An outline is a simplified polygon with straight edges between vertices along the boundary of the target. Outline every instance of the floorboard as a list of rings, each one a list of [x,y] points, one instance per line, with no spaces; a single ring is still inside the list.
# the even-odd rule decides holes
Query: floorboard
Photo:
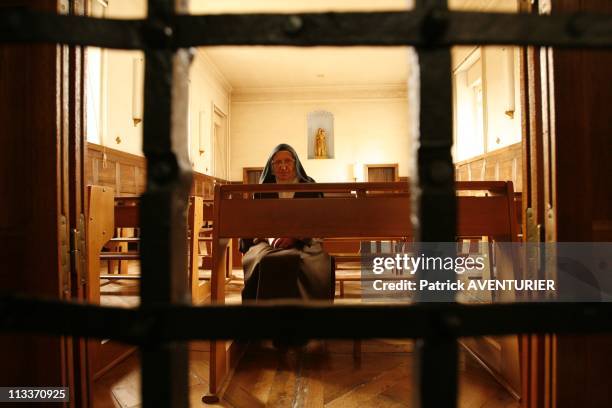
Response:
[[[277,351],[268,340],[250,345],[233,373],[219,404],[208,407],[256,408],[261,407],[322,407],[331,408],[342,407],[379,408],[411,407],[413,394],[413,342],[409,340],[375,339],[363,341],[361,359],[353,358],[353,341],[312,341],[305,347]],[[518,408],[520,404],[477,363],[462,352],[459,368],[459,408]],[[113,368],[94,384],[94,407],[131,408],[140,406],[140,367],[138,355],[134,354]],[[207,407],[200,400],[208,389],[209,354],[206,342],[194,342],[190,348],[189,397],[191,407]],[[135,308],[139,303],[137,284],[133,280],[103,284],[102,303]],[[336,304],[360,303],[359,283],[346,283],[344,299],[336,299]],[[241,271],[236,271],[237,279],[229,283],[227,303],[240,303]],[[137,273],[137,266],[130,265],[129,273]]]

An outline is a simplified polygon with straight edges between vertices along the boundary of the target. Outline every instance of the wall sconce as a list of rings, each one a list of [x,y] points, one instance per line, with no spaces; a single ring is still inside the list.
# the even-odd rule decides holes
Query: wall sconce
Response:
[[[359,182],[363,181],[364,177],[364,168],[363,164],[355,162],[352,166],[353,176],[354,183],[355,182]]]
[[[205,150],[206,150],[205,145],[206,147],[206,125],[205,127],[206,120],[205,115],[205,111],[200,111],[199,114],[199,151],[200,155],[204,154]]]
[[[504,50],[504,60],[506,73],[507,91],[507,98],[505,114],[512,119],[514,118],[515,108],[515,91],[514,58],[514,47],[506,47]]]
[[[135,127],[143,120],[143,85],[144,61],[142,57],[133,58],[133,67],[132,90],[132,116]]]

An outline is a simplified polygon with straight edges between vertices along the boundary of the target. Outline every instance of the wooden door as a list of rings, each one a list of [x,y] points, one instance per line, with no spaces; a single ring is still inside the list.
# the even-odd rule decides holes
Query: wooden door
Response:
[[[0,288],[29,296],[68,300],[73,298],[82,299],[81,275],[82,264],[78,256],[78,245],[82,222],[83,187],[82,182],[82,161],[83,155],[81,95],[82,55],[80,48],[48,44],[40,45],[2,44],[0,48],[0,123],[2,123],[3,147],[0,151],[0,164],[3,176],[0,180],[0,246],[2,253],[0,260]],[[4,386],[68,386],[72,395],[66,406],[81,406],[88,402],[81,398],[81,386],[80,343],[68,337],[21,335],[0,336],[0,344],[2,367],[0,381]],[[83,0],[15,0],[2,3],[2,6],[20,6],[39,11],[57,12],[63,14],[83,12]]]
[[[524,127],[528,136],[524,141],[523,155],[524,163],[523,228],[527,240],[533,242],[595,242],[612,240],[612,191],[608,175],[612,173],[612,138],[612,123],[609,119],[609,108],[612,95],[612,82],[608,79],[612,68],[612,51],[602,51],[542,49],[530,47],[523,52],[523,83],[526,121]],[[612,379],[608,364],[612,359],[612,336],[554,335],[522,336],[522,384],[525,391],[524,406],[543,407],[607,406],[612,398],[609,384]],[[612,4],[607,0],[580,2],[569,0],[539,1],[539,7],[533,7],[524,2],[523,11],[537,13],[612,12]]]
[[[542,120],[543,108],[543,96],[548,106],[548,95],[542,89],[545,82],[540,63],[541,51],[534,47],[526,47],[521,50],[521,103],[523,122],[522,160],[523,164],[522,230],[524,231],[523,240],[529,242],[542,242],[542,226],[545,220],[544,211],[545,194],[544,171],[543,124]],[[544,398],[550,395],[550,372],[547,368],[550,360],[551,336],[547,335],[520,335],[522,407],[545,407]],[[527,2],[521,2],[522,12],[538,13],[537,7]]]
[[[394,163],[395,164],[366,164],[365,167],[366,181],[371,182],[392,182],[399,181],[398,164]]]
[[[263,171],[263,167],[243,167],[243,184],[257,184],[259,183],[259,179]]]
[[[551,156],[550,161],[552,190],[547,205],[547,220],[553,220],[546,224],[546,239],[562,242],[612,242],[612,185],[609,178],[612,173],[612,122],[610,118],[610,102],[612,98],[612,82],[609,77],[612,70],[612,51],[564,50],[555,49],[548,52],[550,94],[554,99],[550,112]],[[551,405],[559,407],[594,406],[609,406],[612,399],[610,362],[612,362],[612,335],[577,336],[559,335],[552,338],[552,392]],[[572,0],[553,0],[551,6],[552,13],[573,13],[590,12],[612,14],[612,3],[608,0],[593,0],[577,2]]]

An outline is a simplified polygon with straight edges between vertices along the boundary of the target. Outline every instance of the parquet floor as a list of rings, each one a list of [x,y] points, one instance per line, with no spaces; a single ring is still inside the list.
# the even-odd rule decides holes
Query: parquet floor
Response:
[[[352,341],[314,341],[304,348],[294,348],[281,352],[273,348],[269,341],[251,344],[240,361],[225,389],[219,404],[207,406],[244,408],[259,407],[377,407],[411,407],[413,395],[413,343],[408,340],[371,340],[363,342],[361,358],[356,360],[352,353]],[[519,408],[519,403],[478,364],[462,352],[459,367],[459,406],[467,408]],[[133,354],[94,383],[94,404],[95,408],[118,407],[140,407],[140,376],[138,354]],[[189,395],[190,407],[207,407],[201,400],[208,388],[209,353],[205,342],[192,343],[190,354]],[[347,284],[345,298],[337,303],[351,303],[359,301],[359,286]],[[227,300],[231,303],[239,301],[240,281],[229,284],[230,293]],[[105,303],[119,305],[121,294],[114,295],[108,286]],[[135,296],[131,287],[128,296]]]
[[[364,342],[361,360],[354,360],[352,353],[352,343],[344,341],[329,341],[324,351],[319,343],[302,350],[279,352],[266,343],[250,346],[236,368],[219,404],[208,406],[241,408],[262,407],[376,407],[411,407],[413,392],[413,359],[410,342],[374,340]],[[459,406],[467,408],[477,407],[486,408],[519,408],[519,403],[480,366],[470,358],[463,357],[460,366]],[[131,408],[140,406],[140,376],[138,355],[132,355],[96,382],[94,388],[96,408]],[[200,399],[208,390],[208,351],[191,351],[189,381],[190,407],[207,407]]]

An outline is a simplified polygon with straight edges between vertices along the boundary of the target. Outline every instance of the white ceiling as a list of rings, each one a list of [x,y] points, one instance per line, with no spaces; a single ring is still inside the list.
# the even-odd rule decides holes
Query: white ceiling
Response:
[[[398,10],[407,9],[413,0],[190,0],[190,9],[193,14],[232,13],[267,12],[276,13],[338,11],[349,11]]]
[[[261,47],[226,47],[208,48],[204,50],[235,90],[242,88],[275,88],[331,86],[374,85],[378,84],[393,85],[406,83],[408,68],[407,48],[388,48],[359,47],[345,48],[327,47],[305,48],[279,47]]]
[[[235,90],[258,88],[272,88],[350,86],[406,85],[408,70],[407,47],[312,47],[308,48],[286,47],[259,47],[209,47],[202,49],[209,57]],[[295,12],[405,10],[412,6],[412,0],[226,0],[190,0],[191,13],[198,14],[268,12],[290,13]],[[490,8],[493,3],[498,7],[502,4],[516,4],[516,0],[450,0],[451,8]]]

